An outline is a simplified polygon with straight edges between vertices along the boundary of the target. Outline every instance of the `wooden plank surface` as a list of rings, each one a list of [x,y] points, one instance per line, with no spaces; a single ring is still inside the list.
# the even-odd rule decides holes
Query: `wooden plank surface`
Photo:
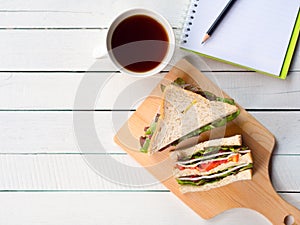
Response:
[[[0,154],[0,191],[10,190],[11,191],[44,191],[115,191],[119,190],[122,191],[126,190],[137,191],[142,190],[146,191],[167,190],[159,181],[154,178],[134,160],[129,155],[115,155],[95,154],[91,155],[69,154]],[[270,173],[274,187],[278,192],[300,192],[300,182],[297,171],[298,171],[300,155],[273,155],[271,162],[271,169]],[[127,165],[126,170],[126,183],[120,183],[121,177],[123,173],[124,165]],[[103,167],[108,168],[103,173],[96,167],[90,165],[97,165],[93,163],[101,163]],[[119,163],[111,164],[112,160]],[[109,169],[112,173],[106,173]]]
[[[161,73],[161,75],[156,77],[144,79],[137,79],[126,76],[123,74],[111,72],[91,73],[68,73],[22,72],[20,73],[12,72],[10,73],[0,73],[0,109],[28,110],[32,109],[39,110],[70,110],[74,109],[74,102],[83,78],[89,77],[96,80],[91,85],[98,85],[100,93],[96,104],[89,107],[81,107],[76,109],[105,109],[109,110],[113,109],[117,110],[124,109],[136,109],[138,103],[147,96],[159,81],[166,73]],[[217,84],[228,94],[246,109],[283,109],[296,110],[300,109],[300,101],[298,101],[300,76],[300,72],[291,72],[288,78],[284,81],[270,77],[250,72],[205,72],[205,75]],[[132,86],[135,91],[132,91]]]
[[[21,28],[51,27],[84,28],[107,28],[116,15],[130,8],[139,8],[141,7],[156,11],[162,14],[170,21],[171,25],[177,27],[182,24],[183,19],[188,8],[189,0],[182,0],[177,4],[173,4],[170,8],[170,3],[167,1],[162,1],[156,0],[150,1],[130,0],[132,1],[120,0],[109,1],[103,0],[87,0],[83,2],[76,2],[76,4],[72,4],[67,0],[45,0],[42,2],[37,0],[25,1],[17,0],[15,1],[1,1],[0,4],[0,27]]]
[[[175,196],[170,193],[151,193],[147,192],[131,193],[102,193],[95,192],[89,193],[85,192],[75,193],[68,193],[64,192],[60,193],[55,192],[37,193],[21,193],[0,193],[0,197],[5,204],[0,205],[1,214],[0,215],[0,222],[7,225],[19,225],[21,220],[22,225],[42,224],[45,225],[64,225],[68,224],[76,225],[115,224],[141,224],[150,225],[154,224],[163,225],[180,225],[188,223],[191,225],[204,225],[208,224],[221,225],[227,224],[234,225],[240,225],[242,220],[244,225],[251,225],[255,224],[266,225],[272,225],[263,216],[253,211],[245,209],[237,209],[229,211],[209,221],[204,220],[198,216],[191,210],[180,202]],[[293,203],[300,208],[300,194],[281,194],[284,199],[293,199]],[[120,202],[127,203],[125,208]],[[116,215],[110,217],[111,211]],[[132,201],[136,204],[127,204]],[[159,203],[159,212],[158,209],[158,201]]]
[[[61,112],[35,111],[22,112],[6,111],[0,111],[0,127],[6,132],[0,132],[0,153],[12,153],[16,154],[33,153],[80,153],[74,132],[73,116],[73,112],[65,111]],[[260,111],[258,112],[250,112],[253,116],[271,131],[275,135],[277,142],[276,146],[274,150],[274,154],[300,154],[300,144],[298,139],[300,132],[300,112],[274,112]],[[104,151],[108,153],[124,153],[112,140],[116,132],[133,112],[122,112],[98,111],[96,112],[79,112],[86,116],[90,115],[94,119],[96,131],[103,147],[102,149],[90,149],[85,151],[85,153],[91,153],[96,152],[100,153]],[[87,134],[84,143],[88,144],[91,140]]]
[[[116,70],[108,58],[95,61],[94,53],[99,47],[103,48],[107,30],[99,29],[92,30],[82,29],[63,29],[59,30],[55,29],[39,29],[35,30],[29,29],[22,30],[14,29],[10,30],[0,29],[0,47],[2,50],[0,53],[1,62],[0,67],[0,71],[87,71],[91,70],[96,71],[114,71]],[[213,60],[205,58],[199,56],[201,68],[202,70],[221,71],[243,71],[244,69]],[[192,54],[178,48],[174,56],[173,65],[185,55]],[[294,60],[290,71],[300,71],[300,60]],[[180,33],[180,29],[174,29],[177,40]],[[295,53],[295,58],[299,58],[300,52],[298,47]]]

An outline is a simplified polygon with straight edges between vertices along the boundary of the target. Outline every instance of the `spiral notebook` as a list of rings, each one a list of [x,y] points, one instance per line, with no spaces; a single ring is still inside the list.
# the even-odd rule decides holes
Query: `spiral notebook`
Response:
[[[300,29],[299,0],[237,0],[210,38],[203,44],[201,44],[203,36],[228,2],[228,0],[191,0],[191,4],[189,10],[183,32],[181,43],[181,48],[195,52],[201,55],[243,67],[251,70],[285,79],[287,75],[299,34]]]

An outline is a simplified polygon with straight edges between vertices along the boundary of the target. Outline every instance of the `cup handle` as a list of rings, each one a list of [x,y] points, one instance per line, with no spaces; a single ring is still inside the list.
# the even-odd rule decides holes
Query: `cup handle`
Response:
[[[107,58],[108,55],[107,50],[105,46],[106,45],[98,45],[100,46],[96,46],[93,51],[93,57],[97,59],[102,59]]]

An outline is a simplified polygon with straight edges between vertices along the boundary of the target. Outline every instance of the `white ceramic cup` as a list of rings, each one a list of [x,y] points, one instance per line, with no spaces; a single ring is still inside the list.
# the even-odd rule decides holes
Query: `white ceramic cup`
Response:
[[[138,9],[132,9],[124,12],[115,18],[109,27],[108,32],[106,38],[106,49],[109,56],[114,65],[122,72],[132,76],[139,77],[145,77],[153,75],[158,73],[163,70],[170,61],[174,53],[175,47],[175,39],[172,27],[164,17],[157,13],[146,9],[136,8]],[[157,61],[158,65],[153,68],[149,70],[140,72],[136,71],[130,70],[120,63],[114,53],[115,49],[113,49],[112,44],[112,38],[115,30],[121,22],[128,18],[134,16],[138,15],[142,15],[147,16],[153,19],[159,23],[164,29],[168,37],[167,49],[162,60]],[[137,56],[141,58],[136,59],[143,61],[143,57],[148,57],[145,50],[145,56]],[[146,43],[142,41],[135,44],[139,44],[141,48]],[[129,56],[134,53],[130,52],[129,48],[125,50]],[[157,41],[153,40],[152,42],[156,45],[162,41]],[[145,40],[148,44],[150,40]],[[164,41],[164,47],[166,44]]]

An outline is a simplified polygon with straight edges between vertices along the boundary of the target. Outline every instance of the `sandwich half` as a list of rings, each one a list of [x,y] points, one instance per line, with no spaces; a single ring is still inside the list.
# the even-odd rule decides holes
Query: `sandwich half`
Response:
[[[172,157],[176,156],[177,160],[174,169],[174,176],[180,186],[181,192],[185,193],[188,192],[204,191],[223,186],[241,180],[248,180],[252,178],[252,174],[253,162],[250,149],[247,147],[242,145],[242,139],[241,135],[235,135],[235,136],[224,138],[206,141],[186,149],[173,151]]]
[[[201,133],[212,129],[216,127],[224,126],[227,122],[236,118],[239,114],[239,110],[232,99],[229,99],[218,97],[211,93],[202,90],[197,87],[187,84],[180,78],[164,88],[163,99],[161,110],[161,114],[158,114],[150,126],[145,129],[145,134],[140,139],[142,152],[147,152],[151,154],[166,148],[171,145],[175,146],[180,142],[191,137],[200,135]]]

